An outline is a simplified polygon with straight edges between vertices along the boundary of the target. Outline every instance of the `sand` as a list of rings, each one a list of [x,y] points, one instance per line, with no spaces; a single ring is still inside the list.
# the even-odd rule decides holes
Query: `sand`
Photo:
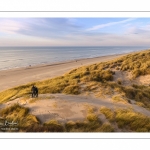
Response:
[[[0,91],[1,91],[17,86],[24,84],[26,84],[30,82],[43,80],[46,79],[51,78],[62,75],[68,71],[72,69],[87,65],[93,64],[95,63],[102,62],[114,59],[114,58],[119,57],[124,55],[126,54],[119,54],[121,55],[116,55],[102,56],[100,57],[83,59],[70,61],[57,63],[53,64],[48,64],[42,65],[32,66],[21,68],[6,70],[4,70],[0,71]]]
[[[39,118],[42,123],[46,122],[50,120],[57,120],[62,123],[64,123],[70,120],[74,121],[81,120],[85,120],[88,112],[87,106],[94,107],[95,111],[94,113],[98,114],[99,118],[104,122],[108,121],[103,114],[100,113],[99,109],[104,106],[111,109],[122,108],[128,108],[132,109],[136,112],[139,112],[147,116],[150,116],[150,111],[149,111],[142,107],[138,106],[134,100],[132,100],[132,103],[122,103],[114,102],[111,97],[106,99],[95,97],[96,96],[78,95],[53,94],[40,94],[38,100],[32,98],[26,99],[22,97],[6,103],[0,104],[0,109],[4,108],[13,104],[18,103],[23,106],[29,108],[31,114],[32,114]],[[49,78],[51,78],[62,75],[68,71],[72,69],[87,65],[110,60],[125,55],[124,53],[120,55],[115,55],[99,57],[95,58],[75,60],[71,61],[52,64],[41,65],[15,69],[7,70],[0,71],[0,91],[16,86],[30,82],[35,81],[43,80]],[[118,70],[114,76],[114,80],[117,80],[118,78],[122,78],[124,85],[128,85],[132,84],[128,81],[129,76],[127,73],[119,72]],[[143,81],[142,77],[136,82]],[[148,81],[148,77],[144,81],[144,83]],[[121,132],[118,128],[116,131]]]
[[[65,123],[71,120],[72,121],[76,121],[81,120],[79,121],[84,121],[88,113],[88,107],[90,107],[94,108],[94,113],[98,115],[100,119],[104,122],[105,122],[109,121],[100,113],[100,108],[102,107],[106,107],[111,109],[114,110],[117,108],[121,108],[123,109],[128,108],[132,109],[136,112],[139,112],[147,116],[150,116],[150,111],[149,111],[142,107],[135,105],[133,101],[131,104],[119,103],[114,103],[111,99],[107,99],[97,98],[93,96],[74,95],[56,94],[40,94],[38,99],[34,99],[30,98],[29,99],[19,98],[0,105],[0,109],[10,106],[16,103],[25,107],[29,108],[31,114],[35,115],[43,123],[47,122],[50,120],[56,120],[60,122],[61,123]]]

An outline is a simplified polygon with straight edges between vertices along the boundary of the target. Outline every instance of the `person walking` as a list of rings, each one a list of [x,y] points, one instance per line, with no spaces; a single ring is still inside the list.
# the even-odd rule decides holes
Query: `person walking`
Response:
[[[38,89],[35,85],[35,96],[38,97]]]
[[[34,97],[38,97],[38,89],[34,84],[31,89],[32,97],[33,98]]]
[[[31,89],[32,99],[35,95],[35,86],[33,85]]]

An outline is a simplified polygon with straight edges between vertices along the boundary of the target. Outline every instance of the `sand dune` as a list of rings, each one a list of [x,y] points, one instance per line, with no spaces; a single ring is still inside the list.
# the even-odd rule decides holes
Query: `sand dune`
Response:
[[[41,94],[37,100],[35,99],[29,98],[31,99],[25,99],[19,98],[15,100],[0,105],[0,108],[4,108],[13,104],[17,103],[21,105],[30,109],[30,113],[34,115],[39,118],[42,123],[46,122],[52,119],[53,120],[57,120],[62,123],[64,123],[70,120],[75,121],[81,120],[85,120],[85,119],[87,115],[87,110],[88,106],[90,107],[94,107],[95,109],[95,113],[99,114],[99,118],[103,119],[102,113],[100,116],[99,109],[104,106],[113,110],[113,109],[120,108],[132,108],[134,111],[139,112],[147,116],[150,116],[150,111],[149,111],[142,107],[140,107],[134,104],[134,102],[131,104],[115,103],[110,99],[105,99],[98,98],[91,96],[89,97],[81,95],[75,95],[55,94]]]
[[[56,120],[61,123],[65,123],[69,121],[79,121],[77,120],[84,121],[89,113],[89,107],[94,108],[94,112],[103,123],[110,122],[104,114],[100,112],[100,108],[104,106],[113,110],[120,108],[124,109],[125,108],[129,108],[129,109],[143,114],[146,116],[150,116],[150,111],[140,105],[137,105],[137,101],[133,99],[126,99],[122,102],[113,100],[113,94],[105,97],[97,97],[97,94],[84,92],[78,95],[54,94],[40,94],[38,98],[22,97],[17,98],[6,103],[0,104],[0,109],[5,108],[14,104],[17,103],[22,106],[30,109],[29,113],[35,115],[40,121],[42,123],[48,122],[50,120]],[[65,62],[54,64],[50,64],[30,67],[15,69],[10,70],[0,71],[0,91],[19,85],[23,84],[27,84],[28,82],[44,80],[44,79],[51,78],[62,75],[72,69],[77,68],[83,66],[106,61],[122,56],[123,55],[116,55],[106,56],[94,58],[77,60]],[[149,75],[139,77],[135,79],[130,80],[131,76],[131,72],[124,72],[119,70],[115,70],[114,79],[115,82],[120,78],[122,83],[121,84],[125,86],[129,86],[134,83],[145,84],[149,85],[150,81],[149,79]],[[120,132],[125,130],[121,130],[116,126],[115,131]],[[115,96],[117,95],[115,90]],[[97,90],[101,90],[100,88]],[[119,95],[120,97],[123,95]]]

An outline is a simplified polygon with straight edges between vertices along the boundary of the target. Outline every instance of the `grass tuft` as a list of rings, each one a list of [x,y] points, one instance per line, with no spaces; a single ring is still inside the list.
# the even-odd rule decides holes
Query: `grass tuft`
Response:
[[[110,123],[104,123],[101,127],[96,130],[98,132],[114,132],[114,129]]]
[[[40,123],[38,119],[34,116],[30,114],[29,113],[29,109],[27,108],[25,108],[17,104],[15,104],[13,105],[8,107],[1,110],[0,111],[0,116],[6,120],[11,122],[14,121],[12,122],[17,122],[17,126],[15,127],[18,127],[20,131],[25,129],[29,127],[30,126],[37,124],[39,124]]]
[[[100,112],[104,114],[108,120],[112,121],[110,122],[114,121],[114,114],[112,110],[106,107],[101,107],[100,110]]]
[[[121,109],[119,109],[115,111],[116,114],[115,119],[117,123],[119,128],[125,128],[129,129],[128,128],[132,130],[133,131],[137,132],[141,131],[139,132],[145,132],[143,131],[149,132],[150,130],[150,118],[140,113],[134,112],[132,110],[124,109],[125,110]]]
[[[119,95],[116,95],[112,97],[112,100],[115,102],[120,102],[124,104],[127,104],[127,100],[126,100]]]
[[[96,121],[98,121],[98,116],[97,115],[93,113],[89,113],[87,116],[87,120],[91,122]]]
[[[80,94],[80,87],[77,85],[69,85],[71,86],[66,86],[68,87],[64,88],[63,92],[67,94],[73,94],[77,95]]]

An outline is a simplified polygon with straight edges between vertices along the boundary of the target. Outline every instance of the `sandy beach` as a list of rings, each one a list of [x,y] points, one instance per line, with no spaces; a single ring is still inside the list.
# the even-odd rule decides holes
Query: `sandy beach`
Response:
[[[17,107],[23,106],[22,110],[25,108],[29,109],[29,114],[30,114],[38,118],[38,119],[42,125],[50,121],[58,121],[59,123],[64,125],[70,121],[72,122],[76,122],[80,121],[84,122],[88,120],[88,117],[92,117],[96,115],[103,125],[110,124],[114,132],[128,132],[133,130],[125,128],[120,128],[117,122],[111,123],[109,119],[102,110],[106,110],[108,109],[115,113],[119,113],[119,111],[124,110],[129,111],[131,115],[139,116],[143,115],[148,118],[150,115],[149,107],[147,108],[148,103],[145,103],[144,99],[140,99],[142,98],[136,96],[142,96],[135,93],[136,99],[131,95],[133,97],[126,97],[125,93],[129,94],[137,91],[137,89],[132,86],[134,84],[138,86],[142,85],[146,85],[145,88],[150,84],[150,76],[149,74],[142,76],[142,75],[136,78],[131,80],[131,72],[124,71],[116,69],[116,65],[115,67],[110,69],[115,70],[115,74],[113,74],[113,82],[116,87],[112,88],[109,86],[106,87],[100,84],[94,82],[84,83],[80,84],[80,89],[81,93],[77,94],[67,93],[63,92],[59,93],[44,92],[39,94],[37,98],[32,98],[29,94],[27,97],[23,95],[13,95],[12,90],[10,93],[4,92],[6,99],[8,95],[12,93],[12,97],[7,100],[3,100],[3,93],[1,97],[4,102],[0,103],[0,109],[4,109],[8,107],[13,107],[15,103],[20,105]],[[64,74],[71,70],[79,67],[88,65],[96,63],[105,62],[112,60],[118,57],[126,55],[127,54],[122,54],[118,55],[112,55],[93,58],[89,58],[64,62],[61,62],[53,64],[49,64],[34,66],[29,66],[27,67],[0,71],[0,91],[31,82],[36,81],[44,80],[49,78],[53,78]],[[122,92],[118,91],[120,85],[123,89]],[[144,56],[139,53],[139,57]],[[8,112],[11,117],[12,112]],[[120,84],[118,79],[121,79]],[[148,131],[146,130],[142,130],[143,132]],[[127,59],[123,57],[124,61]],[[148,99],[148,97],[144,97],[146,94],[143,97]],[[142,53],[148,53],[148,51]],[[136,98],[139,98],[140,102]],[[64,88],[69,87],[68,85]],[[127,89],[129,91],[124,91]]]
[[[104,56],[93,58],[82,59],[69,61],[56,63],[52,64],[48,64],[42,65],[32,66],[21,68],[12,69],[8,70],[4,70],[0,71],[0,91],[2,91],[19,85],[24,84],[31,82],[38,81],[46,79],[51,78],[62,75],[68,71],[72,69],[87,65],[93,64],[95,63],[107,61],[124,55],[126,54],[120,54],[118,55],[114,55]]]

